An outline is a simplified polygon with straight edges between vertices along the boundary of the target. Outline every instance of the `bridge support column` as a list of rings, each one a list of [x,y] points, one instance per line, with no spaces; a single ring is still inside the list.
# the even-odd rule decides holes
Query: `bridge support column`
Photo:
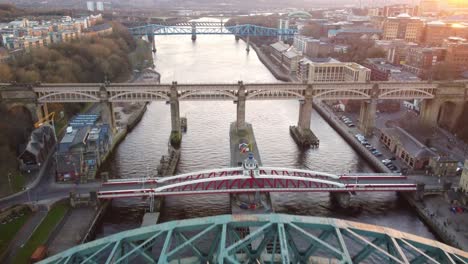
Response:
[[[246,98],[246,93],[245,88],[242,81],[239,81],[239,88],[238,93],[237,104],[236,127],[238,131],[247,129],[246,128],[245,116]]]
[[[101,112],[100,110],[101,116],[101,120],[104,124],[108,124],[110,127],[113,134],[115,131],[115,121],[113,107],[112,103],[108,101],[108,96],[106,88],[107,83],[100,87],[100,100],[101,100],[100,104]]]
[[[148,41],[152,44],[152,49],[153,53],[156,53],[156,46],[154,36],[153,34],[147,34]]]
[[[344,208],[348,208],[350,205],[350,193],[346,192],[330,192],[330,197],[332,201],[332,202],[337,203],[340,207]]]
[[[101,111],[101,120],[104,124],[108,124],[110,127],[113,134],[115,131],[115,121],[113,108],[113,104],[110,102],[109,102],[105,101],[107,102],[102,102],[100,103]]]
[[[436,127],[437,125],[439,114],[439,110],[441,106],[442,102],[440,100],[434,99],[430,99],[426,100],[423,100],[421,104],[420,113],[420,119],[421,123],[425,126],[432,127]]]
[[[246,51],[249,52],[250,50],[250,39],[249,35],[247,35],[246,39],[246,43],[247,47],[246,45]]]
[[[375,122],[377,107],[378,100],[379,88],[377,84],[375,84],[372,89],[371,92],[371,99],[368,101],[364,101],[361,103],[360,114],[359,125],[359,129],[367,136],[371,136],[373,132],[375,126]]]
[[[375,121],[377,104],[377,99],[372,99],[369,101],[364,101],[361,103],[360,114],[359,124],[359,128],[363,133],[364,135],[369,136],[372,134],[375,125]]]
[[[181,129],[180,112],[177,87],[177,82],[173,82],[171,87],[170,94],[170,98],[171,120],[171,132],[170,141],[172,146],[178,148],[180,147],[181,140],[182,138]]]
[[[192,41],[195,41],[197,37],[196,32],[196,26],[195,22],[192,22],[192,35],[191,37]]]
[[[304,99],[300,101],[299,111],[298,126],[291,126],[290,129],[291,134],[295,140],[300,146],[307,147],[309,146],[318,147],[319,141],[317,137],[313,133],[310,128],[313,102],[313,89],[312,85],[308,85],[305,92]]]

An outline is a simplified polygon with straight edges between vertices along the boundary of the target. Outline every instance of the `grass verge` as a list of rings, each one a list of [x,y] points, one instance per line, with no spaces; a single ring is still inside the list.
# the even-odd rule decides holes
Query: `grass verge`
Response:
[[[23,210],[22,213],[24,215],[18,215],[16,219],[11,220],[11,221],[4,224],[0,224],[0,257],[4,254],[8,247],[12,239],[13,239],[16,234],[26,222],[29,218],[31,216],[31,212],[28,210]]]
[[[29,263],[29,259],[36,248],[41,245],[45,244],[49,236],[54,229],[60,222],[63,218],[69,209],[69,206],[66,204],[58,204],[50,210],[45,218],[39,226],[32,235],[26,244],[19,250],[12,263],[16,263],[20,264],[25,263]]]

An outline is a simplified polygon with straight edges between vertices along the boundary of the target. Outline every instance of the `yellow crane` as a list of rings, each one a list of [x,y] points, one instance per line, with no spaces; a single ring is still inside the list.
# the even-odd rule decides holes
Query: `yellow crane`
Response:
[[[37,128],[41,126],[45,123],[47,123],[51,122],[52,126],[54,121],[55,112],[51,112],[53,113],[50,113],[44,117],[38,120],[34,125],[35,128]]]

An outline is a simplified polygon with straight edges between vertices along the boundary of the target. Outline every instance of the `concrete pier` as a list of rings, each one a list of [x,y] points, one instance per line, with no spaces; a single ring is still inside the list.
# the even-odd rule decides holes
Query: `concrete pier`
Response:
[[[261,165],[261,158],[257,147],[256,142],[251,124],[245,122],[245,128],[241,130],[237,130],[237,122],[232,122],[230,128],[230,139],[231,161],[231,167],[238,167],[242,166],[243,161],[248,158],[248,153],[242,153],[239,149],[239,144],[244,143],[248,144],[250,149],[259,165]],[[273,212],[272,202],[269,193],[257,193],[255,194],[242,194],[230,195],[232,214],[257,214]]]

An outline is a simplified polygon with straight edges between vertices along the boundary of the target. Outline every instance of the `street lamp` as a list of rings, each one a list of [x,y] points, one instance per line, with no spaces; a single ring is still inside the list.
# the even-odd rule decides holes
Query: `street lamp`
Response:
[[[11,183],[11,172],[8,172],[8,180],[11,193],[13,193],[13,189]]]
[[[30,192],[30,188],[28,187],[26,187],[27,194],[28,198],[29,204],[33,204],[31,203]]]

